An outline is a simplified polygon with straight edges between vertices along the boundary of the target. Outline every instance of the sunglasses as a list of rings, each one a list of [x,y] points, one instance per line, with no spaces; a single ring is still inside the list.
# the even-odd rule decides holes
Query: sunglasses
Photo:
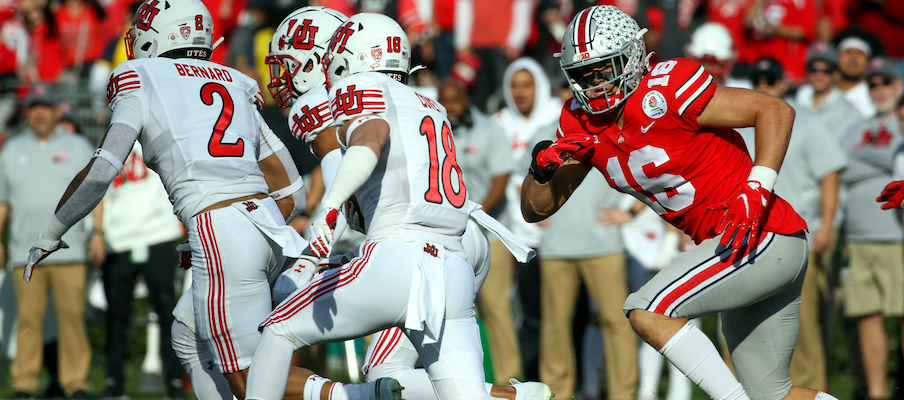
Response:
[[[758,75],[754,76],[752,80],[755,86],[763,85],[764,84],[769,86],[773,86],[777,83],[778,78],[768,75]]]
[[[881,81],[871,80],[868,81],[868,85],[869,89],[873,89],[880,86],[888,86],[892,83],[893,79],[889,77],[881,77]]]
[[[830,67],[831,68],[817,68],[810,66],[807,67],[807,72],[811,74],[818,73],[830,74],[834,73],[835,69]]]

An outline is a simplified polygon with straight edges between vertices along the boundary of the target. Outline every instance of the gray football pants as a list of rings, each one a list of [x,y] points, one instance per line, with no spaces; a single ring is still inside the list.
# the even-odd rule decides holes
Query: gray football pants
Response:
[[[809,251],[805,235],[800,232],[789,236],[764,232],[760,245],[751,251],[746,245],[737,250],[719,244],[720,237],[705,240],[699,245],[679,255],[670,266],[661,271],[639,290],[628,297],[624,307],[625,314],[634,309],[643,309],[675,318],[679,317],[696,318],[715,313],[721,313],[723,332],[740,381],[751,399],[780,399],[791,389],[790,362],[797,338],[801,288],[804,280]]]

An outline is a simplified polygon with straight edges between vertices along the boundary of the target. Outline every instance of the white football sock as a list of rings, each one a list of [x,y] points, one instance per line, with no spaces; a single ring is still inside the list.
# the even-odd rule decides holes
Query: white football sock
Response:
[[[750,400],[742,386],[737,380],[722,359],[717,349],[705,334],[690,323],[686,323],[662,348],[659,352],[666,357],[693,382],[696,384],[714,400]]]
[[[309,376],[305,382],[303,393],[303,400],[320,400],[320,396],[322,389],[324,385],[331,381],[314,373],[313,375]]]

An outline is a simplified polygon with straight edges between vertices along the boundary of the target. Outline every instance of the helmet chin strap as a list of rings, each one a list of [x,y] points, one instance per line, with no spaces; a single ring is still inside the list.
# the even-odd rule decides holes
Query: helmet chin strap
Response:
[[[225,39],[221,36],[217,41],[216,40],[212,46],[211,51],[216,48],[222,43],[223,43]]]

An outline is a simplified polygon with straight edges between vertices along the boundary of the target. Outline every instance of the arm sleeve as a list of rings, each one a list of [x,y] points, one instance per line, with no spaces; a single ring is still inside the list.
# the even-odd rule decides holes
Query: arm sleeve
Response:
[[[306,209],[306,192],[303,184],[303,180],[299,173],[292,157],[286,146],[273,132],[265,122],[259,112],[256,117],[261,125],[261,145],[259,161],[275,154],[282,164],[288,178],[291,183],[289,187],[279,189],[270,194],[273,198],[280,199],[292,195],[294,207],[286,221],[290,221]]]
[[[110,184],[119,173],[120,169],[108,159],[103,157],[95,157],[92,165],[87,174],[70,197],[55,214],[56,218],[69,228],[91,212],[101,200]],[[113,123],[108,131],[101,148],[105,150],[122,161],[126,159],[138,136],[138,132],[128,125],[120,123]]]

